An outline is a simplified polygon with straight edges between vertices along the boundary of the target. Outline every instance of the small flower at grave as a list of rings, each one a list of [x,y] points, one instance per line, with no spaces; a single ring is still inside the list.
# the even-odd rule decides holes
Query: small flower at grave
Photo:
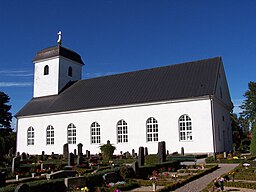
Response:
[[[240,159],[236,156],[234,156],[233,159]]]
[[[250,165],[249,163],[245,163],[244,162],[243,167],[247,168],[251,166]]]
[[[117,189],[116,189],[112,192],[121,192],[121,190]]]
[[[87,187],[83,187],[82,189],[81,187],[81,191],[85,192],[89,192],[89,189]]]
[[[166,171],[164,174],[165,177],[168,177],[169,175],[168,171],[167,173]]]
[[[176,174],[172,174],[171,177],[176,181],[178,177],[178,175]]]

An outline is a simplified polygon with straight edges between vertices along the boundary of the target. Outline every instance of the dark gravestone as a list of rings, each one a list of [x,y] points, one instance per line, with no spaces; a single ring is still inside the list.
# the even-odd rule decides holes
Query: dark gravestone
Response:
[[[74,149],[74,155],[77,156],[77,151],[78,150]]]
[[[138,161],[135,161],[132,165],[132,169],[133,169],[136,176],[137,178],[139,175],[139,168]]]
[[[164,141],[160,141],[162,142],[158,142],[158,163],[162,163],[166,161],[166,147],[164,146],[166,146]]]
[[[110,140],[107,140],[107,145],[110,145]]]
[[[127,151],[125,154],[125,158],[127,159],[130,158],[130,153]]]
[[[16,157],[19,157],[20,156],[20,152],[17,152],[16,155]]]
[[[83,150],[82,149],[83,145],[84,144],[80,143],[77,145],[78,149],[78,155],[82,156],[81,155],[83,154]]]
[[[77,159],[77,165],[81,165],[83,162],[83,156],[78,156]]]
[[[19,164],[20,158],[18,157],[14,157],[12,160],[12,173],[14,174],[19,168]]]
[[[136,150],[132,149],[132,157],[135,157],[135,151]]]
[[[28,184],[22,183],[23,184],[19,184],[15,189],[14,192],[29,192],[30,190]]]
[[[110,172],[108,173],[107,173],[103,175],[103,179],[106,184],[113,183],[118,183],[116,182],[121,181],[120,175],[119,177],[118,174],[114,172]]]
[[[182,147],[181,150],[181,155],[184,156],[184,147]]]
[[[6,183],[6,173],[4,172],[0,172],[0,187],[4,187]]]
[[[145,152],[145,156],[149,155],[148,154],[148,149],[149,148],[145,147],[145,151],[143,152]]]
[[[88,150],[86,150],[86,158],[90,158],[90,151]]]
[[[144,152],[144,147],[139,147],[139,151],[138,162],[139,167],[144,166],[145,159]]]
[[[24,151],[21,155],[21,161],[23,161],[27,159],[26,154]]]
[[[41,154],[40,160],[45,161],[45,152],[43,150]]]
[[[169,157],[169,150],[167,150],[167,154]]]
[[[74,166],[74,154],[73,153],[69,153],[68,162],[68,166]]]
[[[69,155],[69,150],[68,143],[67,143],[63,145],[63,153],[64,159],[68,159]]]

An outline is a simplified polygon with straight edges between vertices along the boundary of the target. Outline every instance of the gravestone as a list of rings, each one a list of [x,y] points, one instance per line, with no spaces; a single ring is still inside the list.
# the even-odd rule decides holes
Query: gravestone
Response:
[[[167,156],[169,156],[169,150],[167,150]]]
[[[135,157],[135,151],[136,150],[132,149],[132,157]]]
[[[74,155],[77,156],[77,151],[78,150],[74,149]]]
[[[45,160],[45,153],[46,152],[42,151],[40,159],[43,161]]]
[[[184,152],[184,147],[181,147],[181,154],[183,157],[185,153]]]
[[[74,166],[74,154],[73,153],[69,153],[68,160],[68,166]]]
[[[20,158],[18,157],[14,157],[12,160],[12,173],[14,174],[17,169],[19,168],[19,164]]]
[[[20,152],[17,152],[16,155],[16,157],[19,157],[20,156]]]
[[[51,158],[54,159],[55,157],[55,155],[53,151],[51,154]]]
[[[86,158],[90,158],[90,151],[88,150],[86,150]]]
[[[29,186],[28,184],[22,183],[23,184],[19,184],[15,189],[14,192],[29,192],[30,191]]]
[[[227,153],[225,152],[223,152],[223,156],[225,160],[227,157]]]
[[[144,166],[145,159],[144,152],[144,147],[139,147],[139,151],[138,162],[139,167]]]
[[[6,173],[4,172],[0,172],[0,187],[4,187],[6,183]]]
[[[63,153],[64,159],[68,159],[69,155],[69,150],[68,143],[67,143],[63,145]]]
[[[159,142],[158,143],[158,163],[161,163],[166,162],[166,151],[165,142],[163,141]]]
[[[145,152],[145,156],[149,155],[148,154],[148,149],[149,148],[145,147],[145,151],[143,152]]]
[[[21,155],[21,159],[19,160],[23,161],[27,159],[26,154],[24,151]]]
[[[108,172],[110,173],[107,173],[103,175],[103,179],[106,184],[113,183],[118,183],[116,182],[121,181],[121,179],[119,175],[117,173],[113,172]]]
[[[130,158],[130,153],[127,151],[125,154],[125,158],[127,159]]]
[[[80,143],[77,145],[78,149],[78,155],[82,156],[81,155],[83,154],[83,150],[82,149],[83,145],[84,144]]]
[[[135,161],[132,165],[132,169],[133,169],[136,176],[136,177],[139,176],[139,168],[138,161]]]
[[[77,165],[81,165],[83,162],[83,156],[79,156],[78,154],[77,161]]]

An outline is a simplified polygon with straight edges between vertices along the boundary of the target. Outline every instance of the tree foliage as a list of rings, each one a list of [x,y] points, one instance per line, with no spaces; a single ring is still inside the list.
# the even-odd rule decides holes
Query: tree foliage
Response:
[[[248,131],[249,125],[247,120],[240,116],[239,119],[236,114],[232,113],[231,114],[231,120],[232,132],[233,146],[238,150],[245,150],[249,149],[250,141],[248,137],[249,133]]]
[[[245,93],[244,95],[245,99],[240,107],[243,111],[240,113],[242,117],[243,117],[248,120],[251,124],[251,125],[255,123],[256,117],[256,82],[249,82],[248,85],[248,89]]]
[[[254,156],[256,153],[256,123],[253,124],[252,134],[252,138],[250,146],[250,151]]]
[[[11,105],[8,105],[8,103],[10,99],[8,95],[3,92],[0,92],[0,128],[11,128],[11,126],[12,114],[9,112],[11,108]]]
[[[109,143],[111,142],[109,141],[108,140],[107,144],[101,145],[100,148],[101,151],[103,156],[103,159],[106,160],[112,159],[114,151],[116,148],[116,147]]]

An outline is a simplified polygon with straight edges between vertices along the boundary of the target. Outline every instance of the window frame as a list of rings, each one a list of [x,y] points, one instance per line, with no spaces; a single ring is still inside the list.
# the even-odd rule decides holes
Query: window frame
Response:
[[[35,134],[34,129],[31,125],[27,130],[27,145],[29,146],[30,145],[34,145],[34,140]]]
[[[126,121],[122,119],[118,121],[116,125],[117,142],[118,143],[128,143],[129,139],[128,141],[128,125]]]
[[[146,142],[158,142],[159,138],[159,134],[158,121],[153,117],[149,117],[146,121]]]
[[[99,123],[95,121],[95,123],[94,121],[91,125],[91,130],[90,128],[91,132],[91,144],[100,144],[101,142],[100,125]]]
[[[70,123],[67,127],[67,143],[70,144],[76,144],[76,134],[77,136],[76,131],[76,126],[72,123]]]
[[[179,139],[180,142],[193,141],[193,133],[192,124],[192,120],[190,116],[186,114],[184,114],[180,116],[178,120]]]
[[[48,125],[46,129],[46,145],[54,145],[54,127],[52,125]]]
[[[50,66],[46,65],[44,67],[44,75],[49,75],[49,67]]]

